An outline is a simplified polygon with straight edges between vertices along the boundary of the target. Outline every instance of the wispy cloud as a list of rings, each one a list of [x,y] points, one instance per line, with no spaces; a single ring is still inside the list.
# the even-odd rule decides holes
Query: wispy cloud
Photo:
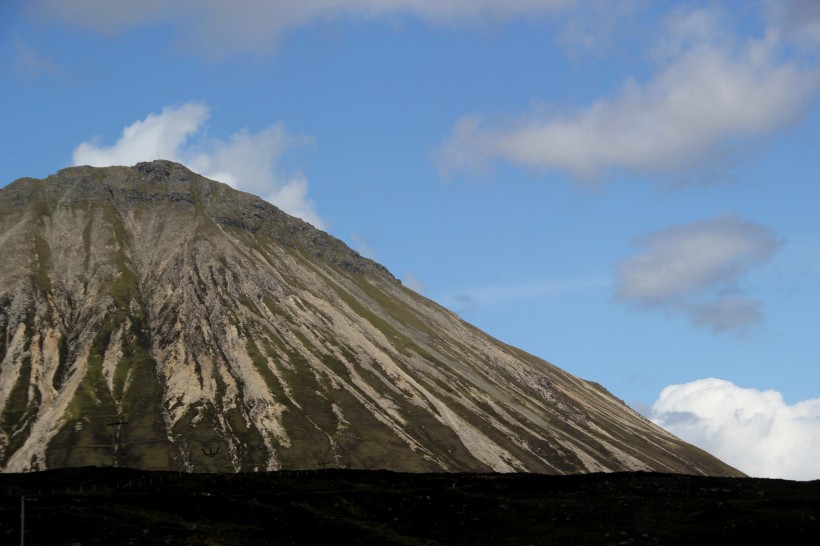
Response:
[[[245,51],[263,52],[273,50],[283,35],[292,30],[316,21],[338,18],[376,19],[397,15],[411,15],[439,24],[456,24],[462,22],[485,24],[520,16],[535,16],[559,12],[575,5],[579,0],[449,0],[445,2],[434,0],[293,0],[225,2],[221,0],[143,0],[139,2],[128,0],[34,0],[34,7],[42,16],[104,33],[118,32],[135,26],[157,23],[168,23],[180,27],[183,38],[180,43],[206,56],[219,57]]]
[[[307,197],[308,181],[301,172],[285,173],[279,167],[281,158],[290,151],[312,143],[314,139],[305,135],[288,134],[283,123],[273,124],[257,133],[241,130],[224,140],[203,137],[203,130],[210,113],[206,104],[190,102],[177,107],[166,107],[159,114],[154,113],[125,127],[119,139],[113,145],[106,145],[95,139],[81,143],[74,151],[72,160],[75,165],[107,166],[112,165],[132,165],[138,162],[156,159],[166,159],[180,162],[203,175],[257,195],[269,201],[288,213],[297,216],[321,229],[327,225],[316,211],[314,202]]]
[[[410,271],[406,271],[402,279],[403,284],[408,288],[420,294],[424,293],[425,289],[425,285],[417,276]]]
[[[809,46],[815,46],[820,45],[820,4],[815,0],[765,0],[765,10],[773,25],[782,38],[794,41]]]
[[[496,284],[472,287],[438,295],[432,298],[444,305],[458,312],[472,312],[480,306],[501,305],[541,298],[559,297],[567,294],[585,290],[603,289],[609,286],[608,280],[592,276],[563,279],[544,279]]]
[[[376,255],[371,246],[367,238],[363,235],[354,233],[350,237],[351,247],[363,256],[371,259],[375,259]]]
[[[472,113],[455,123],[451,134],[438,151],[437,162],[443,173],[467,169],[485,169],[492,161],[499,160],[544,171],[565,171],[580,181],[596,181],[613,171],[644,175],[704,169],[721,162],[730,148],[748,140],[768,135],[800,119],[820,87],[820,78],[816,70],[803,68],[795,62],[782,60],[779,41],[772,33],[755,40],[741,40],[724,30],[719,13],[701,10],[690,12],[676,12],[667,23],[668,29],[652,54],[660,64],[654,75],[644,83],[628,79],[616,97],[600,99],[575,111],[546,115],[533,111],[525,113],[513,121],[490,120]]]
[[[478,306],[475,300],[471,295],[459,293],[451,296],[445,301],[445,305],[460,315],[465,315],[476,311]]]
[[[710,378],[665,388],[651,409],[652,420],[681,438],[710,452],[731,465],[752,476],[804,480],[820,479],[820,399],[812,399],[789,405],[785,403],[781,394],[773,390],[762,391],[739,387],[725,380]]]
[[[568,56],[575,58],[592,54],[596,57],[607,56],[620,49],[622,43],[628,40],[627,33],[634,33],[634,26],[637,22],[636,18],[647,4],[642,0],[586,0],[577,4],[574,10],[568,10],[556,35],[556,41]]]
[[[14,65],[15,71],[26,80],[31,81],[48,76],[64,76],[63,72],[57,63],[47,56],[20,39],[19,38],[16,42],[16,55]]]
[[[724,216],[717,218],[669,228],[640,237],[636,243],[645,250],[620,262],[617,267],[616,296],[620,299],[647,309],[661,309],[684,314],[696,325],[710,327],[713,331],[742,330],[761,319],[760,302],[744,297],[738,283],[751,269],[769,260],[782,243],[769,228],[734,216]]]

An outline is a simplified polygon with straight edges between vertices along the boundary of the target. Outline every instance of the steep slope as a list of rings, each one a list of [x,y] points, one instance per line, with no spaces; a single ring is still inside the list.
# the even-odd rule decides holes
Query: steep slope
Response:
[[[416,471],[525,471],[560,473],[618,470],[644,470],[737,475],[735,470],[648,422],[598,385],[578,379],[544,361],[495,340],[433,302],[403,287],[385,268],[358,255],[341,242],[257,198],[206,179],[173,162],[157,161],[128,168],[68,168],[44,180],[20,179],[0,191],[0,468],[10,471],[94,464],[149,468],[241,470],[338,466]]]

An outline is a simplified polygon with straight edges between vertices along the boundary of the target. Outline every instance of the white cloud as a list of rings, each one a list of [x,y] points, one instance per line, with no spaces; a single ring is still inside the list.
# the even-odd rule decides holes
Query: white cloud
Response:
[[[620,299],[651,309],[660,308],[685,314],[696,325],[707,326],[717,332],[749,326],[761,319],[759,302],[741,297],[737,282],[751,269],[769,260],[781,244],[769,228],[734,216],[725,216],[669,228],[643,236],[635,242],[646,250],[618,263],[616,294]]]
[[[779,55],[779,43],[772,34],[761,39],[738,42],[720,26],[712,12],[677,12],[669,21],[669,30],[652,55],[664,63],[646,83],[626,80],[616,98],[603,98],[576,111],[550,117],[531,111],[512,122],[486,121],[476,115],[468,115],[455,124],[450,136],[438,151],[437,161],[443,173],[464,169],[482,169],[496,159],[544,171],[555,170],[565,171],[581,181],[597,180],[613,170],[636,174],[652,174],[685,171],[707,167],[721,160],[726,148],[749,139],[767,135],[800,119],[820,85],[817,70],[804,70],[794,62],[783,61]]]
[[[132,165],[138,162],[156,159],[165,159],[180,161],[183,147],[190,137],[199,132],[209,116],[209,109],[202,103],[187,103],[177,108],[165,107],[160,114],[149,114],[144,120],[135,122],[125,127],[116,143],[111,146],[102,145],[97,138],[80,144],[74,151],[72,159],[75,165],[105,166],[114,165]]]
[[[118,141],[109,147],[101,144],[98,139],[81,143],[74,151],[72,160],[75,165],[107,166],[112,165],[132,165],[138,162],[159,159],[166,159],[183,163],[196,172],[266,199],[288,213],[299,217],[321,229],[326,225],[316,211],[314,202],[307,198],[308,182],[302,173],[283,173],[279,167],[282,157],[288,152],[314,142],[310,136],[288,134],[283,123],[276,123],[257,133],[242,130],[232,135],[226,140],[202,138],[203,128],[209,116],[209,108],[202,103],[190,102],[178,107],[165,107],[160,114],[152,114],[125,127]]]
[[[710,378],[665,388],[652,408],[652,420],[681,438],[708,451],[727,463],[752,476],[804,480],[820,479],[820,399],[811,399],[791,405],[786,404],[779,392],[771,390],[763,391],[739,387],[725,380]]]
[[[263,51],[272,49],[284,33],[316,21],[344,17],[363,19],[381,18],[402,14],[418,17],[439,24],[452,24],[460,22],[489,23],[519,16],[534,16],[561,11],[576,4],[577,0],[450,0],[444,2],[437,0],[246,0],[239,2],[227,2],[220,0],[146,0],[138,2],[131,0],[35,0],[34,6],[41,16],[61,20],[69,24],[107,33],[121,31],[134,26],[162,22],[182,26],[184,38],[179,42],[207,55],[217,57],[246,50]]]
[[[279,122],[254,134],[244,129],[232,135],[227,141],[215,140],[210,142],[207,151],[187,151],[187,161],[195,171],[261,197],[276,205],[289,214],[297,216],[323,230],[327,224],[317,215],[314,202],[307,197],[308,182],[305,176],[299,172],[288,174],[282,173],[279,168],[280,160],[287,152],[314,143],[310,136],[288,134],[283,123]]]

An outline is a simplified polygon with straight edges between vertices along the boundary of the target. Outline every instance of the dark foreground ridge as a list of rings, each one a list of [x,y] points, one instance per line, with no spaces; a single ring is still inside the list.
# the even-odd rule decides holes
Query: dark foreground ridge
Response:
[[[809,482],[646,473],[628,473],[552,476],[533,474],[408,474],[383,471],[329,470],[234,474],[196,474],[90,467],[0,476],[0,543],[15,544],[20,541],[21,497],[25,497],[25,544],[127,544],[131,545],[180,544],[236,545],[281,544],[690,544],[728,540],[762,544],[820,544],[820,481]]]

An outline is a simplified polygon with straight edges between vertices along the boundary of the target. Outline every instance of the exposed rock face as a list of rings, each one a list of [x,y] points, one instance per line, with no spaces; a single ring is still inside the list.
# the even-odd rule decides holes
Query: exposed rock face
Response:
[[[341,242],[253,196],[206,179],[173,162],[157,161],[128,168],[68,168],[44,180],[21,179],[0,190],[0,468],[11,471],[94,464],[163,469],[204,470],[212,463],[221,470],[314,468],[320,465],[419,471],[525,471],[560,473],[618,470],[640,470],[737,475],[737,471],[648,422],[599,386],[577,378],[537,358],[495,340],[433,302],[403,287],[385,268],[357,254]]]

